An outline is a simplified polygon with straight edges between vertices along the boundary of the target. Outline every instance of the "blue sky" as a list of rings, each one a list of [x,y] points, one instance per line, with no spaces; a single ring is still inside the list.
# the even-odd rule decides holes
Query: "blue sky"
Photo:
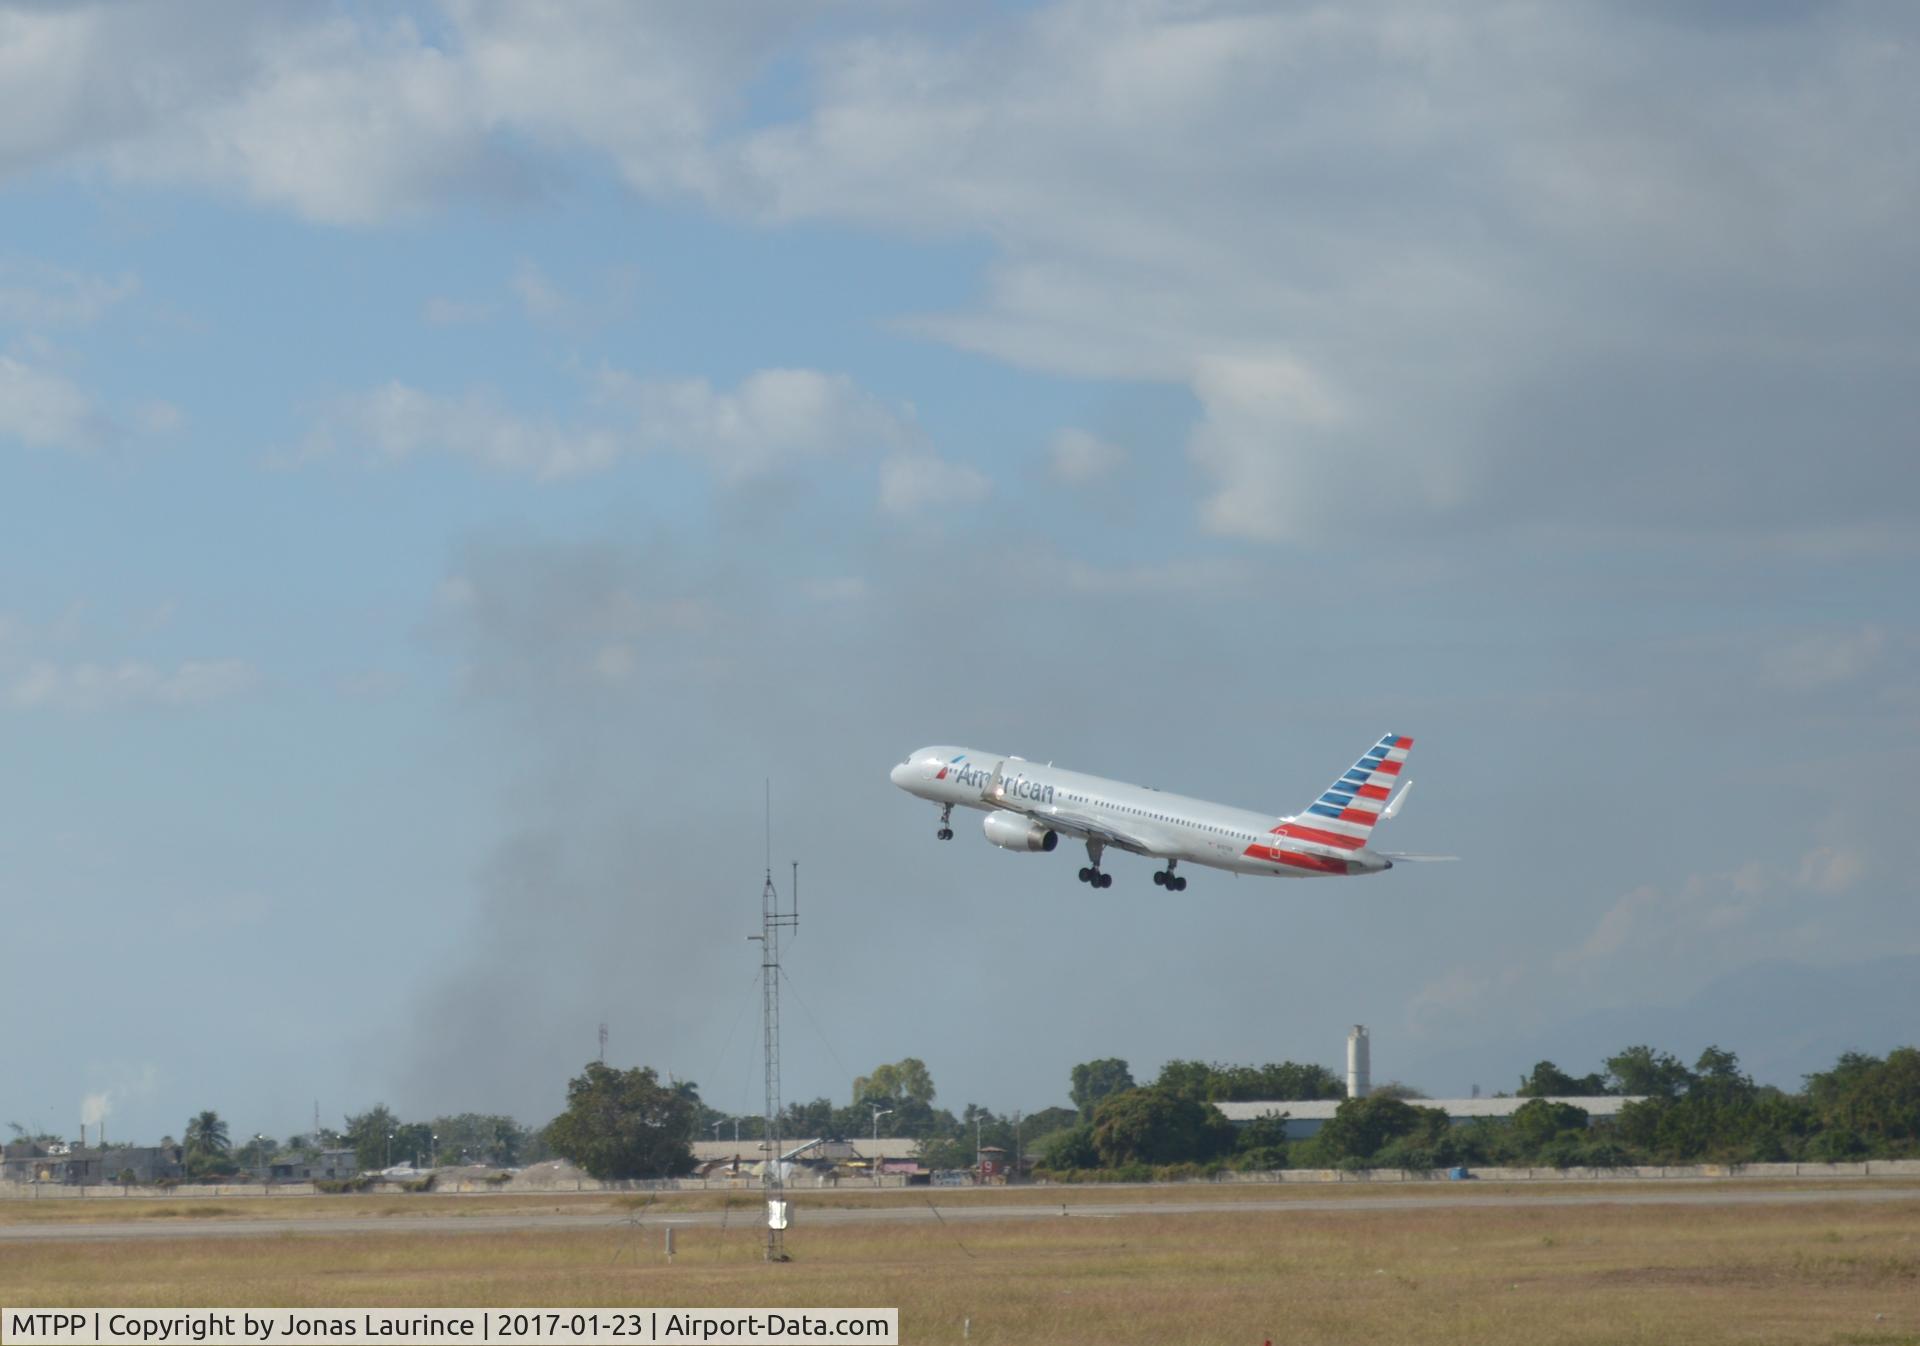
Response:
[[[157,1138],[203,1107],[280,1136],[383,1100],[409,1115],[478,1108],[545,1120],[606,1019],[615,1056],[694,1078],[719,1107],[758,1108],[748,946],[760,886],[760,781],[773,780],[776,856],[801,859],[807,924],[794,951],[788,1092],[839,1097],[876,1062],[921,1055],[948,1103],[1032,1108],[1061,1101],[1071,1065],[1093,1057],[1336,1060],[1348,1023],[1373,1026],[1377,1072],[1444,1094],[1498,1085],[1583,1022],[1672,1006],[1668,1049],[1697,1052],[1717,987],[1829,977],[1821,1021],[1728,1043],[1781,1084],[1843,1045],[1882,1052],[1913,1033],[1846,1000],[1852,970],[1920,956],[1903,781],[1917,754],[1917,26],[1902,6],[1350,6],[1150,3],[509,6],[453,0],[404,10],[323,4],[0,5],[0,909],[6,916],[0,1121]],[[1416,735],[1414,799],[1391,844],[1467,858],[1362,883],[1273,885],[1202,874],[1175,904],[1133,873],[1093,896],[1059,859],[997,853],[969,825],[946,847],[885,770],[920,743],[960,741],[1284,812],[1386,730]]]

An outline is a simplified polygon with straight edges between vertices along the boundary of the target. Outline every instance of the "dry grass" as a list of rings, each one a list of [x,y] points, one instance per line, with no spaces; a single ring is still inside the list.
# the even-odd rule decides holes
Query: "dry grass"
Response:
[[[1349,1211],[1224,1212],[1211,1214],[867,1225],[800,1225],[790,1235],[791,1265],[765,1266],[751,1207],[732,1228],[678,1227],[676,1264],[665,1265],[659,1225],[497,1233],[377,1234],[346,1238],[290,1233],[249,1240],[196,1237],[0,1245],[0,1301],[12,1306],[117,1305],[900,1305],[906,1342],[958,1341],[969,1317],[973,1342],[1600,1343],[1817,1342],[1920,1346],[1920,1222],[1911,1203],[1744,1207],[1366,1210],[1364,1197]]]

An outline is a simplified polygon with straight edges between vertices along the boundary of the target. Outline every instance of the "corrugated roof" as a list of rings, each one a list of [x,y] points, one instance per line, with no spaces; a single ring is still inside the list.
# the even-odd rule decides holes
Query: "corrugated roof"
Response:
[[[1324,1122],[1332,1119],[1343,1100],[1221,1102],[1216,1105],[1230,1121],[1249,1122],[1262,1117],[1284,1114],[1295,1120]],[[1509,1117],[1520,1107],[1535,1099],[1513,1097],[1488,1097],[1475,1099],[1438,1100],[1422,1099],[1407,1100],[1414,1106],[1440,1109],[1456,1120]],[[1581,1108],[1593,1117],[1614,1118],[1625,1104],[1644,1100],[1625,1096],[1557,1097],[1545,1101],[1569,1104]]]

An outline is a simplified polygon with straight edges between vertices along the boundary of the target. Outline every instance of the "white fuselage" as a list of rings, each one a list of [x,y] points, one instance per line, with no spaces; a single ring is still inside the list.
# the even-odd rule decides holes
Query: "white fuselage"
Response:
[[[892,782],[907,792],[933,802],[993,812],[1009,806],[1041,827],[1058,814],[1062,840],[1084,836],[1073,824],[1086,819],[1139,844],[1108,843],[1156,857],[1248,874],[1301,877],[1370,873],[1393,867],[1390,860],[1367,848],[1342,849],[1275,835],[1275,827],[1288,819],[988,752],[956,746],[934,746],[917,750],[889,773]],[[1004,803],[987,797],[996,767],[999,771]]]

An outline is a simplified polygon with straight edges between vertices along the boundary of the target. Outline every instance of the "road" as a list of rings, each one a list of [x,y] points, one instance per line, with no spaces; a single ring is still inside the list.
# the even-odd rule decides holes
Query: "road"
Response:
[[[1721,1207],[1906,1202],[1920,1215],[1920,1186],[1750,1190],[1731,1187],[1558,1194],[1463,1187],[1417,1196],[1353,1195],[1280,1199],[1122,1201],[1076,1204],[1070,1192],[1060,1201],[999,1205],[974,1204],[940,1205],[935,1192],[923,1203],[863,1208],[808,1207],[803,1199],[796,1202],[795,1226],[942,1220],[952,1222],[1033,1219],[1097,1219],[1200,1214],[1316,1212],[1357,1213],[1451,1209],[1607,1207]],[[389,1233],[494,1233],[536,1230],[577,1231],[635,1222],[606,1215],[523,1211],[504,1214],[273,1219],[168,1219],[0,1225],[0,1242],[87,1242],[149,1239]],[[757,1203],[728,1211],[637,1213],[636,1222],[647,1227],[758,1224]]]

